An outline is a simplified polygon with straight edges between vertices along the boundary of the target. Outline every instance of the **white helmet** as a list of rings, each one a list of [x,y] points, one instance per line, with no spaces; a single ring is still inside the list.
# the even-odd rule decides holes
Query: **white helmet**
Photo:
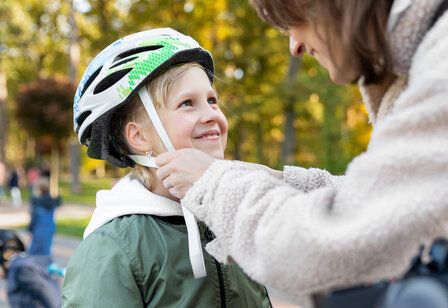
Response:
[[[118,152],[109,135],[109,125],[113,114],[117,107],[129,102],[138,92],[158,133],[168,149],[172,151],[172,146],[159,119],[144,85],[165,72],[171,67],[178,64],[196,62],[203,66],[211,81],[213,81],[214,66],[211,54],[203,48],[193,39],[169,28],[149,30],[133,34],[117,40],[106,48],[93,59],[87,68],[78,86],[74,100],[74,129],[78,136],[80,143],[88,146],[88,156],[98,159],[104,159],[117,166],[122,167],[133,166],[135,162],[128,157]]]
[[[88,146],[87,154],[92,158],[103,159],[117,166],[122,167],[132,166],[136,163],[151,167],[156,167],[154,161],[145,156],[124,154],[119,152],[113,142],[109,127],[113,114],[118,107],[132,100],[134,96],[138,94],[156,130],[168,150],[173,152],[174,148],[169,139],[152,102],[151,98],[144,85],[165,72],[174,65],[195,62],[203,66],[211,82],[213,81],[214,68],[212,56],[193,39],[169,28],[164,28],[145,31],[130,35],[118,40],[107,47],[89,64],[79,85],[74,100],[74,129],[78,136],[80,143]],[[198,227],[194,217],[186,208],[182,208],[188,232],[189,252],[190,260],[195,278],[200,278],[206,276],[201,242]]]

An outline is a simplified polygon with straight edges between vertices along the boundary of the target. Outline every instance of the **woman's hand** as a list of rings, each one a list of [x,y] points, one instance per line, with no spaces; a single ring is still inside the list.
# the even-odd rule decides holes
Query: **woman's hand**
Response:
[[[172,195],[178,198],[182,199],[186,193],[193,185],[205,172],[215,160],[214,158],[198,150],[187,148],[185,149],[181,149],[174,152],[167,152],[161,154],[155,158],[156,163],[159,167],[156,173],[157,178],[159,178]]]

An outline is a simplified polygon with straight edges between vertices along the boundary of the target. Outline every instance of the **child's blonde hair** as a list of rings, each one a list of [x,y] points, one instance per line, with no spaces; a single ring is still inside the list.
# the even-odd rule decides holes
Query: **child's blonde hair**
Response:
[[[133,154],[130,146],[125,137],[125,127],[128,122],[136,122],[144,124],[152,141],[151,143],[152,149],[155,155],[165,152],[166,149],[156,131],[148,116],[139,96],[135,96],[133,100],[119,109],[115,113],[111,123],[111,137],[115,146],[119,152],[123,155]],[[199,63],[187,63],[181,65],[175,66],[170,69],[146,85],[148,91],[157,111],[164,108],[164,104],[168,98],[168,94],[174,82],[191,67],[198,67],[205,70]],[[136,164],[130,174],[131,178],[138,179],[146,188],[150,190],[155,180],[155,170],[147,167]]]

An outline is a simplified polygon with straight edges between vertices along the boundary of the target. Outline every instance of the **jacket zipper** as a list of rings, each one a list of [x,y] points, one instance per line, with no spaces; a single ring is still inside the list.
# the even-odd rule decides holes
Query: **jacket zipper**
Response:
[[[221,308],[226,308],[226,298],[224,285],[224,281],[222,271],[222,269],[219,263],[215,258],[214,261],[217,268],[219,282],[220,288]]]
[[[217,260],[213,258],[214,261],[217,269],[219,285],[220,287],[220,296],[221,306],[222,308],[226,308],[226,296],[224,284],[224,279],[222,270],[221,266]],[[205,235],[208,242],[214,239],[214,237],[210,230],[209,231],[208,226],[205,230]]]

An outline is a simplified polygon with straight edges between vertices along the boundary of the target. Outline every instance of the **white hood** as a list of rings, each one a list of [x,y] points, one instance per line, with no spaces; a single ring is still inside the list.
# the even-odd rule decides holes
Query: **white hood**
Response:
[[[184,216],[188,233],[188,240],[190,261],[195,278],[201,278],[206,276],[206,273],[199,231],[194,216],[177,202],[153,193],[148,190],[137,180],[127,176],[122,179],[110,190],[102,190],[97,192],[96,201],[96,208],[87,227],[84,232],[84,238],[106,223],[116,218],[124,215],[139,214],[146,214],[158,216]]]
[[[126,176],[113,186],[112,190],[101,190],[97,192],[96,199],[96,208],[84,233],[84,238],[100,227],[113,219],[124,215],[139,214],[146,214],[158,216],[183,216],[180,203],[174,201],[153,193],[148,190],[137,180]]]

